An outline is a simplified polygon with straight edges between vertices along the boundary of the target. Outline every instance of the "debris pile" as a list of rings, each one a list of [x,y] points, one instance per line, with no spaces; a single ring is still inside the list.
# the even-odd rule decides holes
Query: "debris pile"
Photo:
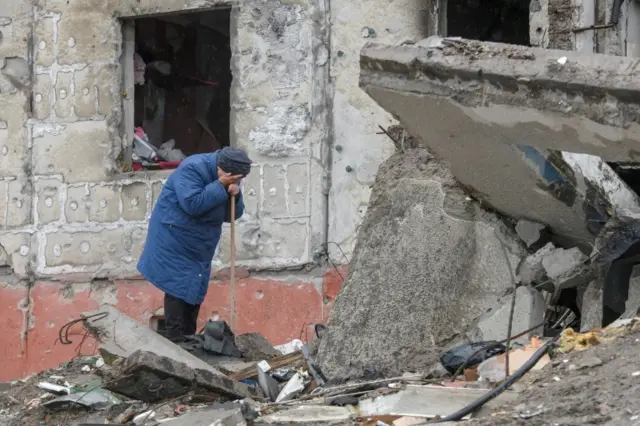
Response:
[[[554,402],[538,402],[527,390],[538,381],[562,383],[565,377],[578,381],[577,372],[606,367],[609,358],[579,355],[624,342],[628,344],[640,330],[638,319],[616,319],[635,314],[615,294],[608,297],[602,283],[628,283],[640,249],[636,244],[635,213],[621,212],[604,226],[589,257],[579,248],[561,245],[544,225],[500,217],[477,203],[425,149],[404,147],[380,168],[345,286],[336,300],[329,326],[316,328],[317,341],[309,344],[296,340],[274,348],[260,333],[236,335],[224,321],[208,321],[200,332],[177,344],[107,304],[69,324],[81,323],[98,344],[99,355],[78,358],[60,368],[7,385],[0,397],[0,425],[36,424],[73,426],[105,424],[153,425],[336,424],[400,426],[464,420],[505,424],[514,419],[545,418],[544,424],[558,423],[549,418]],[[580,334],[595,316],[589,302],[601,297],[599,323]],[[612,416],[609,404],[602,415],[619,420],[625,416]],[[511,408],[525,396],[532,399],[521,407]],[[627,389],[635,389],[625,375]],[[579,424],[592,422],[586,416]]]
[[[470,425],[491,421],[506,421],[508,410],[517,411],[509,417],[525,418],[541,416],[553,409],[549,404],[519,404],[532,385],[540,381],[562,382],[559,371],[572,374],[600,367],[610,359],[588,354],[595,349],[604,351],[622,340],[630,341],[640,332],[640,319],[616,321],[608,328],[579,333],[569,328],[552,340],[531,339],[529,345],[508,350],[501,342],[462,345],[441,355],[442,368],[427,374],[406,373],[397,377],[373,380],[358,380],[343,384],[332,384],[315,362],[306,344],[295,342],[291,346],[302,348],[285,354],[265,346],[263,338],[255,334],[234,340],[261,341],[260,347],[273,356],[259,361],[246,361],[247,366],[224,375],[198,358],[149,329],[136,331],[143,348],[164,345],[162,353],[138,349],[125,358],[110,353],[113,344],[127,352],[126,338],[121,341],[116,337],[101,344],[101,356],[81,356],[52,370],[8,384],[0,392],[0,423],[7,426],[33,424],[83,426],[103,424],[194,426],[202,425],[291,424],[339,424],[365,426],[402,426],[452,420],[468,420]],[[112,313],[111,327],[133,320],[111,308],[105,316],[84,315],[86,325],[96,318],[91,329],[109,337],[102,325]],[[640,376],[640,372],[627,372],[631,377]],[[505,390],[519,379],[512,389]]]
[[[81,316],[84,327],[99,343],[99,355],[79,357],[57,368],[7,385],[0,395],[0,423],[4,425],[87,425],[108,424],[153,425],[163,424],[187,426],[206,424],[242,425],[247,423],[264,424],[300,423],[387,424],[404,425],[444,416],[465,406],[488,390],[488,386],[468,381],[457,382],[442,378],[437,372],[428,375],[408,373],[392,378],[336,384],[322,372],[306,344],[296,340],[276,349],[257,333],[235,336],[225,323],[207,325],[220,331],[218,345],[206,334],[206,344],[198,348],[221,356],[197,357],[192,347],[175,344],[112,307],[107,305]],[[515,394],[507,392],[487,407],[515,399]]]

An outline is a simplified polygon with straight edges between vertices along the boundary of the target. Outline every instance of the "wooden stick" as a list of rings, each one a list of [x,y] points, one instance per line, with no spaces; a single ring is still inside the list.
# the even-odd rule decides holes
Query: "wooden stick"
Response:
[[[235,258],[236,254],[235,243],[235,215],[236,199],[235,195],[231,195],[230,218],[230,283],[231,287],[230,292],[230,301],[231,305],[230,310],[230,317],[231,329],[235,331]]]
[[[266,360],[269,364],[274,370],[280,368],[291,365],[298,362],[304,361],[304,357],[302,353],[298,351],[290,354],[280,356]],[[252,365],[229,376],[231,378],[238,381],[252,378],[257,376],[256,365]]]

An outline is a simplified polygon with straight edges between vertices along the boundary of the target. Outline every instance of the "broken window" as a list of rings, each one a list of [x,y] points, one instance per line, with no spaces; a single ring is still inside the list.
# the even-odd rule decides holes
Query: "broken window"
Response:
[[[219,9],[203,12],[165,15],[126,20],[123,27],[124,37],[123,59],[125,88],[133,88],[132,93],[128,90],[124,110],[125,134],[132,136],[132,149],[124,154],[124,168],[136,170],[147,169],[173,169],[188,155],[214,151],[230,144],[230,89],[232,77],[230,66],[231,53],[230,42],[230,9]]]
[[[486,41],[523,45],[529,45],[529,2],[516,0],[447,0],[446,8],[447,36]]]

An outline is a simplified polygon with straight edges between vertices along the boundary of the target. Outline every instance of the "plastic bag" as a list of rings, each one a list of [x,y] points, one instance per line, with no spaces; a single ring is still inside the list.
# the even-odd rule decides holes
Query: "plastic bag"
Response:
[[[479,351],[466,363],[465,368],[469,368],[479,364],[485,360],[505,352],[506,350],[505,346],[494,341],[485,341],[461,345],[453,348],[443,353],[440,358],[440,361],[443,366],[450,374],[454,374],[467,359],[477,351]]]

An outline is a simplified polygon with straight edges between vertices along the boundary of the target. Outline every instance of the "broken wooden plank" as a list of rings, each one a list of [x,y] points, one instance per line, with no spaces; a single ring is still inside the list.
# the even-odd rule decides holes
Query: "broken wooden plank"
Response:
[[[268,360],[268,362],[272,369],[276,369],[284,367],[289,366],[298,362],[304,361],[304,357],[302,352],[295,352],[291,354],[284,355]],[[237,372],[231,375],[230,377],[235,380],[243,380],[253,378],[257,376],[257,371],[255,366],[251,366]]]

